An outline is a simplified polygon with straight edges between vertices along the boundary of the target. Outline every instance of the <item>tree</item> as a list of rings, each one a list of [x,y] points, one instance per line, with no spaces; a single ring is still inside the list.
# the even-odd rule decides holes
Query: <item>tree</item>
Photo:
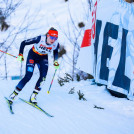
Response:
[[[20,21],[16,22],[16,24],[12,25],[10,25],[10,20],[14,20],[11,18],[15,18],[16,17],[15,14],[16,14],[18,10],[20,5],[22,4],[23,0],[0,0],[0,6],[1,4],[0,11],[0,31],[1,35],[0,44],[0,49],[6,52],[16,55],[16,50],[18,55],[18,49],[21,42],[17,40],[19,39],[20,35],[23,35],[23,37],[26,37],[29,32],[32,31],[37,30],[37,28],[33,29],[31,29],[31,25],[34,23],[39,23],[35,21],[35,19],[40,11],[41,10],[36,10],[36,12],[30,14],[30,9],[25,10],[25,12],[22,17],[21,15],[20,17]],[[1,58],[0,67],[1,68],[3,69],[3,64],[4,66],[4,71],[2,71],[1,75],[5,75],[4,76],[6,79],[11,71],[12,73],[12,67],[8,65],[10,65],[14,62],[15,65],[17,63],[16,59],[13,59],[13,58],[9,56],[4,54],[5,53],[0,53],[0,60]],[[19,69],[20,71],[20,75],[22,75],[22,68],[23,66],[19,64],[19,65],[15,67],[17,68],[16,73]]]
[[[85,76],[83,75],[87,76],[85,73],[79,70],[75,67],[77,62],[77,59],[79,54],[81,43],[83,36],[85,28],[85,24],[86,22],[81,21],[79,22],[75,20],[73,15],[72,14],[69,4],[68,2],[68,8],[69,18],[66,26],[64,27],[68,29],[66,30],[60,26],[58,22],[57,23],[57,24],[68,41],[69,44],[72,51],[70,52],[67,51],[66,58],[64,55],[63,59],[65,63],[66,61],[66,65],[67,63],[69,67],[70,66],[72,72],[70,72],[73,78],[73,79],[77,79],[77,74],[82,75],[82,78]],[[82,2],[81,5],[82,5],[85,12],[86,13],[82,16],[85,16],[85,21],[87,21],[89,16],[89,12],[91,11],[92,1],[93,0],[88,0],[89,5],[88,6],[88,13],[84,6]],[[64,68],[65,70],[65,65]],[[55,17],[56,19],[56,16]]]
[[[14,11],[18,8],[16,7],[20,7],[18,6],[21,4],[22,0],[16,1],[18,2],[11,0],[1,0],[0,3],[2,5],[0,9],[0,25],[1,31],[6,31],[10,26],[6,21],[8,17],[10,17],[13,12],[16,12]]]

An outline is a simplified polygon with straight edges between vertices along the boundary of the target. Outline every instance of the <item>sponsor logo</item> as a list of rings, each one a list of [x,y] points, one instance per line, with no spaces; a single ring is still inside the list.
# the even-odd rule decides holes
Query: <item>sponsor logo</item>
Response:
[[[52,50],[52,47],[47,47],[46,45],[40,44],[39,48],[43,50],[43,51],[40,52],[42,53],[49,52],[49,54]]]
[[[34,63],[34,60],[33,59],[29,59],[29,63],[32,64]]]
[[[51,47],[47,47],[46,45],[40,44],[39,48],[44,49],[42,50],[47,49],[51,50],[53,48]]]
[[[29,72],[33,72],[33,67],[28,67],[27,70]]]

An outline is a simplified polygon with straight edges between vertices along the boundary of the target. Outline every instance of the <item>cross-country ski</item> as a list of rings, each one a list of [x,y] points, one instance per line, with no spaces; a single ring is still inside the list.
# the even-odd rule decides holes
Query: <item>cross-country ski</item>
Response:
[[[37,109],[42,112],[49,117],[55,117],[53,116],[48,113],[43,109],[39,106],[32,103],[21,98],[19,98],[20,100],[24,102]]]

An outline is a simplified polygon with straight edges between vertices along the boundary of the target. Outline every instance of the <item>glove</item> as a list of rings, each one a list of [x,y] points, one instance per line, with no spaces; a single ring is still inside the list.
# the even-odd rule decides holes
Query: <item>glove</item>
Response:
[[[23,54],[19,54],[17,58],[17,60],[21,62],[25,60],[24,59]]]
[[[55,59],[54,64],[55,69],[58,69],[59,68],[59,64],[57,60],[56,61]]]

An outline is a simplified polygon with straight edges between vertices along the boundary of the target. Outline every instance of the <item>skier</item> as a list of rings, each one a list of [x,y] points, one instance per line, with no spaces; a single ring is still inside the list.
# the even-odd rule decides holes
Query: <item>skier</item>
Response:
[[[37,37],[31,39],[25,40],[22,42],[21,43],[19,51],[19,54],[17,60],[21,62],[24,61],[23,53],[25,45],[29,45],[33,44],[33,46],[29,51],[28,58],[27,56],[26,68],[26,72],[24,77],[18,84],[13,92],[9,97],[9,101],[11,105],[12,104],[16,97],[20,92],[26,84],[31,78],[32,77],[35,65],[36,63],[39,69],[40,75],[40,76],[35,86],[35,89],[34,89],[29,101],[34,104],[37,105],[36,95],[40,92],[41,88],[41,83],[46,80],[45,79],[47,74],[48,68],[48,54],[50,54],[53,50],[54,61],[54,65],[55,69],[57,69],[59,68],[59,64],[57,60],[58,58],[58,54],[59,44],[57,38],[58,40],[58,32],[55,28],[51,27],[47,33],[45,35],[41,35]]]

